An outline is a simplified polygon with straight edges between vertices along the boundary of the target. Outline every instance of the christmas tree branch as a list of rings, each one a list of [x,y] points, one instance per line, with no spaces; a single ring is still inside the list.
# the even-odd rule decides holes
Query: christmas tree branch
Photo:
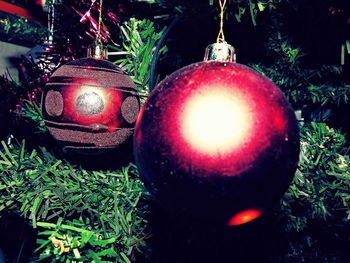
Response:
[[[17,114],[28,120],[32,121],[35,125],[38,132],[43,133],[47,131],[45,124],[40,107],[35,101],[31,102],[27,100],[23,100],[21,104],[21,107]]]
[[[13,16],[7,16],[6,18],[0,17],[0,34],[4,38],[9,42],[14,42],[24,44],[32,45],[38,41],[39,39],[43,40],[47,34],[47,29],[37,23],[29,22],[25,18],[21,17]]]
[[[52,262],[59,254],[60,260],[67,259],[78,259],[75,254],[79,249],[79,255],[89,262],[97,259],[104,260],[112,257],[117,258],[119,262],[127,262],[127,257],[130,261],[135,254],[129,253],[143,244],[146,208],[139,205],[148,197],[142,183],[138,178],[137,170],[133,163],[119,171],[89,171],[57,159],[44,148],[38,150],[26,151],[24,143],[7,145],[3,141],[0,153],[0,171],[2,175],[0,179],[0,212],[12,211],[29,220],[34,228],[38,228],[40,236],[38,252],[40,252],[40,257],[50,258]],[[57,250],[57,242],[63,242],[65,250]]]
[[[272,32],[267,45],[268,49],[276,58],[273,63],[269,65],[258,64],[250,65],[257,71],[268,77],[282,89],[289,100],[293,104],[297,107],[301,107],[314,105],[320,108],[326,106],[334,107],[347,102],[350,95],[350,85],[333,79],[339,79],[339,76],[342,72],[342,67],[331,65],[325,65],[314,67],[305,67],[301,61],[302,57],[305,56],[300,48],[295,48],[285,35],[279,32]]]
[[[125,57],[124,57],[113,62],[118,65],[129,74],[135,83],[141,95],[145,97],[149,94],[149,85],[151,72],[150,69],[156,46],[158,41],[161,37],[164,30],[156,31],[154,23],[152,21],[144,19],[142,20],[138,20],[132,17],[130,20],[122,24],[120,27],[123,39],[122,49],[115,47],[113,48],[120,52],[125,52]],[[164,45],[159,51],[158,56],[163,54],[168,50]]]
[[[287,218],[286,231],[300,231],[310,227],[313,221],[321,222],[326,229],[330,221],[335,222],[339,225],[349,222],[350,218],[350,159],[348,153],[345,136],[335,129],[329,128],[325,123],[312,123],[303,127],[301,134],[301,151],[298,169],[293,182],[281,203],[282,214]],[[302,210],[297,208],[302,206]]]

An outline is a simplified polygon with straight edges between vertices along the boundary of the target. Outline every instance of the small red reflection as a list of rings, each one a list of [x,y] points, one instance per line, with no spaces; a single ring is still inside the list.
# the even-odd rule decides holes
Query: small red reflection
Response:
[[[236,214],[228,221],[227,225],[230,226],[235,226],[247,223],[254,220],[260,216],[263,212],[261,209],[257,209],[256,208],[252,209],[248,209],[240,212]]]
[[[281,112],[275,112],[272,116],[273,123],[278,132],[284,132],[286,128],[286,121],[287,121],[285,117],[283,116]]]

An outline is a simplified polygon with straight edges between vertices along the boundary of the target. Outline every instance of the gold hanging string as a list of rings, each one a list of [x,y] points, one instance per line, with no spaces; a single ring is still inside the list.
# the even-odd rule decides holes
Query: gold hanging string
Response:
[[[102,43],[101,32],[101,26],[105,26],[104,25],[102,18],[102,12],[103,0],[100,0],[99,5],[99,14],[98,23],[97,34],[96,41],[99,41],[97,42]],[[111,42],[113,45],[117,46],[119,45],[115,42],[113,40],[110,35],[107,35],[107,37]],[[93,2],[94,4],[96,0],[93,0]]]
[[[102,16],[102,8],[103,0],[100,0],[99,11],[98,27],[98,32],[97,39],[100,43],[101,41],[101,32]]]
[[[224,19],[224,13],[227,1],[228,0],[221,1],[223,0],[217,0],[219,1],[220,11],[220,29],[217,38],[217,43],[224,42],[225,42],[224,31],[223,33]]]

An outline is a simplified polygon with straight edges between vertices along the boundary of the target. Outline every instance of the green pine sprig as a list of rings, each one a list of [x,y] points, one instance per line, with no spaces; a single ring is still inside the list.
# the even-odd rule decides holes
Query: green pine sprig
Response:
[[[302,59],[305,55],[300,48],[294,47],[288,37],[280,30],[271,33],[266,45],[270,55],[276,59],[269,65],[264,65],[260,63],[251,65],[257,71],[271,79],[278,86],[283,90],[289,101],[297,107],[313,106],[320,108],[327,106],[330,107],[336,107],[349,101],[350,91],[350,85],[337,80],[342,72],[342,67],[333,65],[322,65],[311,67],[304,66]]]
[[[38,133],[44,133],[47,131],[40,106],[34,101],[31,102],[27,100],[23,100],[20,106],[20,110],[17,111],[17,114],[25,119],[29,120],[30,121],[34,124],[36,129]]]
[[[0,213],[11,211],[18,214],[29,221],[33,227],[38,229],[39,235],[37,252],[40,258],[44,258],[52,262],[73,262],[79,259],[78,254],[86,263],[97,259],[124,262],[132,261],[136,251],[142,247],[146,235],[144,231],[146,224],[145,215],[147,210],[144,202],[148,195],[139,179],[136,167],[132,163],[118,171],[89,171],[57,159],[44,148],[30,151],[26,150],[24,143],[7,145],[2,141],[0,155]],[[63,242],[63,252],[58,252],[57,242]]]
[[[350,159],[346,145],[346,139],[343,134],[323,123],[314,123],[304,126],[301,133],[301,153],[298,168],[293,182],[281,203],[281,207],[282,215],[288,219],[285,228],[287,232],[294,231],[299,232],[311,227],[317,221],[327,229],[329,221],[339,226],[350,223]]]
[[[123,40],[122,48],[112,47],[119,54],[125,55],[121,58],[117,59],[114,63],[120,66],[123,70],[127,72],[135,83],[140,94],[147,98],[149,93],[150,69],[151,65],[157,42],[162,37],[163,30],[157,31],[153,22],[147,19],[139,20],[132,18],[120,26],[120,28]],[[164,54],[167,50],[166,46],[163,46],[160,50],[159,55]]]
[[[5,17],[7,18],[0,18],[0,32],[5,33],[6,35],[6,40],[11,42],[12,41],[31,43],[38,40],[44,40],[47,35],[47,28],[44,27],[37,23],[30,22],[26,19],[22,17],[10,16]]]

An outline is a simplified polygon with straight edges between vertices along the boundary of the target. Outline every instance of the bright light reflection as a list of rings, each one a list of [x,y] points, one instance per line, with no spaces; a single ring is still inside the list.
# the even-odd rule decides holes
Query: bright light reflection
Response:
[[[183,117],[182,130],[182,134],[192,147],[201,152],[212,154],[223,154],[231,151],[242,144],[247,137],[252,121],[250,110],[247,104],[243,99],[229,91],[220,89],[212,91],[211,90],[195,96],[189,101],[185,108]]]
[[[77,97],[85,93],[88,94],[87,98],[89,101],[89,103],[93,104],[97,102],[98,98],[96,95],[94,94],[96,94],[98,95],[102,98],[104,105],[106,101],[106,93],[101,88],[92,86],[81,86],[81,88],[77,90],[76,97]]]
[[[88,103],[89,105],[93,105],[91,106],[98,104],[96,103],[100,103],[101,97],[96,94],[98,93],[93,92],[91,93],[86,93],[85,98],[85,99]]]

